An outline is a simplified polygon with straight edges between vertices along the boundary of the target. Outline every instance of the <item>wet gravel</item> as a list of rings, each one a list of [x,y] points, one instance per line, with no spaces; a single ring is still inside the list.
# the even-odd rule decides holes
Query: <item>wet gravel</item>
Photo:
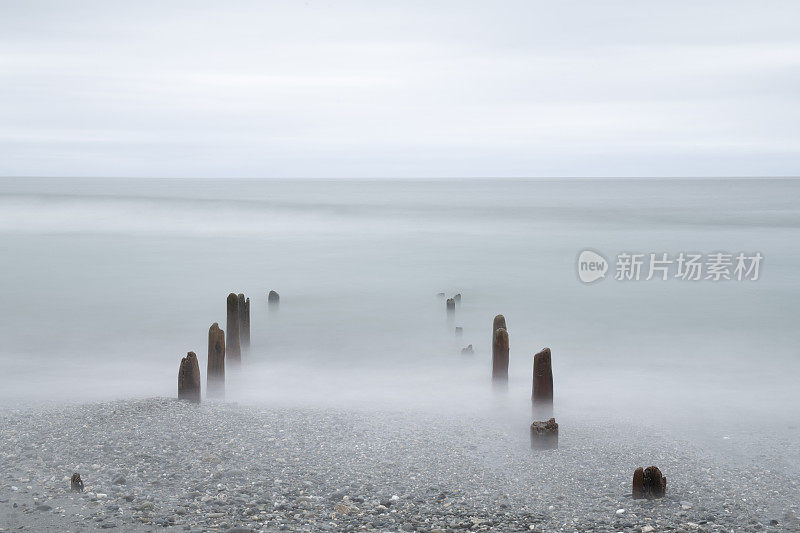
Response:
[[[704,446],[639,427],[598,421],[562,420],[558,451],[530,451],[526,426],[484,415],[467,416],[412,412],[267,407],[208,402],[196,405],[169,399],[150,399],[42,408],[4,409],[0,412],[2,479],[0,483],[0,531],[164,530],[195,531],[554,531],[800,531],[800,487],[797,472],[755,442],[750,461],[728,454],[704,451]],[[666,499],[654,501],[631,500],[630,485],[634,468],[657,464],[668,478]],[[83,493],[69,492],[71,473],[79,471],[86,486]]]

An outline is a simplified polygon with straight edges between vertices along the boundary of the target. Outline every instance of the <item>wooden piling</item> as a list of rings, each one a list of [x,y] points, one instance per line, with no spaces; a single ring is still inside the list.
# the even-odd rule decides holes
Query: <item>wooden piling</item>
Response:
[[[502,328],[507,330],[506,322],[503,314],[499,314],[494,317],[493,323],[492,336],[497,329]]]
[[[178,378],[178,399],[191,401],[197,403],[201,402],[201,381],[199,365],[195,352],[188,352],[186,357],[182,358],[179,369]]]
[[[558,431],[559,427],[554,418],[551,418],[547,421],[534,421],[530,427],[530,437],[531,449],[537,450],[558,449]]]
[[[247,352],[250,347],[250,299],[246,298],[244,294],[239,294],[238,297],[239,321],[240,339],[240,348],[242,352]]]
[[[270,308],[275,309],[279,308],[280,297],[278,293],[274,290],[270,290],[268,294],[268,304]]]
[[[216,321],[209,329],[208,342],[207,388],[207,397],[223,398],[225,394],[225,333],[219,327]]]
[[[534,356],[532,388],[532,394],[531,398],[535,414],[538,416],[547,416],[552,414],[553,404],[553,381],[551,361],[551,352],[549,348],[545,348]]]
[[[640,467],[635,470],[633,478],[633,484],[632,495],[633,499],[652,499],[663,498],[665,495],[667,478],[662,475],[659,467],[651,466],[644,469]]]
[[[227,298],[227,313],[226,332],[225,337],[226,343],[225,352],[226,362],[231,364],[228,366],[238,367],[241,363],[240,331],[239,320],[238,298],[235,293],[230,293]]]
[[[446,301],[446,305],[447,317],[449,318],[453,318],[455,314],[455,302],[452,298],[448,298]]]
[[[497,386],[506,387],[508,380],[509,354],[509,337],[507,331],[503,328],[499,328],[494,333],[492,347],[492,381]]]

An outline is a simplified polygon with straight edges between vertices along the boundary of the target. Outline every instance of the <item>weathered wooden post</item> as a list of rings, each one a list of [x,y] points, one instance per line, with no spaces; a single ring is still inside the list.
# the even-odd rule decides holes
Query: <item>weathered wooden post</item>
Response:
[[[461,304],[461,293],[457,293],[453,298],[456,304],[456,305],[460,306]]]
[[[243,352],[248,352],[250,344],[249,298],[246,298],[244,294],[241,293],[237,295],[238,301],[238,312],[240,339],[240,350]]]
[[[493,383],[496,387],[503,388],[507,387],[508,377],[509,355],[509,337],[507,331],[503,328],[498,328],[494,333],[492,347],[492,379]]]
[[[641,467],[637,468],[634,472],[632,494],[633,499],[653,499],[665,497],[666,484],[667,480],[662,474],[659,468],[651,466],[645,469]]]
[[[240,333],[238,302],[238,298],[236,294],[230,293],[227,298],[227,316],[225,340],[226,340],[225,355],[227,363],[234,367],[240,366],[241,362]]]
[[[448,298],[446,301],[446,307],[447,315],[448,319],[453,319],[455,314],[455,302],[452,298]]]
[[[455,333],[456,337],[460,337],[459,338],[463,336],[463,327],[459,326],[456,326],[455,329]]]
[[[217,321],[209,328],[208,345],[207,386],[207,397],[213,397],[220,398],[224,397],[225,393],[225,334],[219,327]]]
[[[554,449],[558,449],[558,425],[553,417],[546,421],[534,421],[530,427],[530,437],[531,449],[537,450]]]
[[[538,416],[547,416],[552,415],[553,405],[553,382],[551,360],[551,352],[549,348],[545,348],[534,356],[532,391],[532,396],[531,396],[534,412]]]
[[[280,300],[279,294],[275,290],[270,290],[268,294],[268,302],[269,308],[274,309],[278,309]]]
[[[186,357],[182,358],[179,369],[178,378],[178,399],[191,401],[197,403],[201,402],[201,379],[199,365],[195,352],[188,352]]]
[[[503,314],[499,314],[494,317],[493,323],[492,336],[497,329],[502,328],[507,330],[506,322]]]

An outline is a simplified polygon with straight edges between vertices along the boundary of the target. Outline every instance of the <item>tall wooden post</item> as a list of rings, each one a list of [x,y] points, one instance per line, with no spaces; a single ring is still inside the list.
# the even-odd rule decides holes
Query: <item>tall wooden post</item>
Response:
[[[239,319],[238,298],[236,294],[230,293],[227,298],[226,344],[225,351],[226,362],[230,363],[232,367],[237,367],[241,365],[240,333]]]
[[[216,321],[209,329],[208,344],[207,386],[207,397],[223,398],[225,394],[225,333],[219,327]]]
[[[535,414],[543,418],[552,415],[553,405],[553,379],[551,361],[551,352],[549,348],[545,348],[534,356],[532,391],[531,397]]]
[[[498,328],[494,333],[492,347],[492,380],[494,385],[499,388],[506,388],[508,380],[509,354],[509,339],[507,331],[503,328]]]

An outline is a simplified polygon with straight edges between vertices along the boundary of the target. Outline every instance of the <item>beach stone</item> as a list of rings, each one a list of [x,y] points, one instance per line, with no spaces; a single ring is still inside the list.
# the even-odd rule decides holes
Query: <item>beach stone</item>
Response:
[[[179,369],[178,380],[178,400],[188,400],[197,403],[201,402],[201,379],[198,361],[195,352],[188,352],[186,357],[182,358]]]
[[[225,352],[226,362],[236,367],[241,364],[240,332],[239,321],[238,297],[235,293],[230,293],[227,298],[227,315],[226,332],[225,336],[226,340]]]
[[[531,449],[537,450],[558,449],[558,425],[553,417],[546,421],[534,421],[530,427],[530,437]]]
[[[498,385],[507,385],[508,377],[509,355],[509,339],[507,331],[502,327],[494,331],[492,347],[492,382]]]
[[[112,483],[112,484],[117,485],[121,485],[126,483],[126,478],[122,475],[118,475],[113,478]]]
[[[214,322],[209,329],[208,340],[207,388],[207,396],[220,398],[225,396],[225,333],[220,328],[217,322]]]
[[[84,484],[79,473],[74,473],[71,477],[70,484],[72,492],[73,491],[79,492],[83,492],[84,488]]]
[[[532,391],[532,401],[536,415],[545,415],[552,414],[553,396],[553,381],[551,359],[551,352],[549,348],[545,348],[534,356]]]

